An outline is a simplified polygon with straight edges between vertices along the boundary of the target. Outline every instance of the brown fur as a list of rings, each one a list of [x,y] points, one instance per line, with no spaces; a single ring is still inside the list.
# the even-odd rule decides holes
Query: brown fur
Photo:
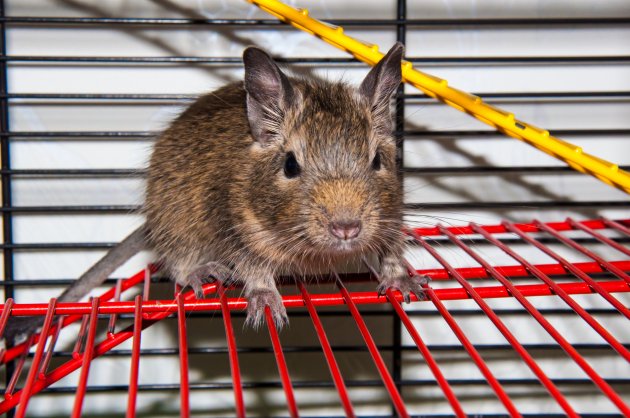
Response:
[[[280,274],[307,273],[330,268],[349,259],[375,254],[383,261],[384,275],[381,279],[395,287],[407,275],[401,261],[403,242],[401,230],[402,206],[401,184],[395,163],[395,143],[391,133],[390,94],[373,98],[343,83],[286,78],[277,69],[275,78],[260,87],[280,92],[277,100],[266,101],[266,95],[247,90],[241,82],[228,85],[201,98],[182,114],[157,140],[150,162],[145,208],[149,242],[179,284],[199,287],[203,276],[213,273],[210,265],[231,266],[234,277],[244,283],[246,295],[250,297],[249,321],[255,325],[262,320],[262,306],[270,305],[280,326],[286,319],[273,278]],[[350,243],[334,237],[329,231],[331,222],[357,218],[362,222],[361,234]],[[300,176],[288,179],[282,171],[287,152],[293,152],[301,168]],[[383,68],[371,71],[361,88],[371,92],[384,82]],[[249,109],[248,92],[265,106],[261,109]],[[376,170],[371,166],[377,152],[381,155],[381,168]],[[390,75],[390,91],[400,82],[399,72],[397,80]],[[264,140],[255,138],[249,126],[255,126]],[[263,294],[265,299],[251,301]],[[259,72],[252,75],[264,80]]]
[[[361,100],[350,87],[341,84],[292,80],[302,93],[302,102],[285,117],[286,124],[282,128],[287,141],[262,148],[250,135],[245,105],[245,93],[241,83],[230,85],[203,97],[177,119],[156,142],[149,169],[145,209],[151,244],[181,282],[197,266],[212,260],[239,266],[238,253],[245,259],[252,257],[274,266],[274,270],[285,273],[308,268],[310,263],[334,258],[339,253],[327,231],[331,216],[358,216],[364,223],[363,250],[378,250],[392,245],[378,234],[384,220],[390,228],[399,229],[401,214],[401,186],[396,173],[393,138],[374,135],[368,104]],[[304,171],[299,179],[285,179],[282,171],[285,153],[293,150]],[[371,169],[371,162],[377,149],[381,152],[383,168],[375,173]],[[295,236],[302,236],[304,245],[296,246]],[[297,246],[301,251],[297,254],[291,250]]]
[[[392,135],[391,98],[400,82],[400,68],[403,46],[397,43],[367,76],[358,89],[341,83],[287,78],[265,52],[257,48],[247,48],[244,54],[245,81],[231,84],[200,98],[178,117],[156,142],[149,166],[147,190],[144,208],[146,223],[113,249],[61,294],[61,300],[78,300],[104,281],[119,265],[146,245],[154,249],[167,271],[180,285],[190,285],[200,295],[201,284],[211,276],[219,280],[236,279],[243,283],[248,302],[248,324],[260,326],[267,305],[278,327],[286,323],[286,313],[274,280],[280,274],[321,272],[346,262],[374,255],[380,258],[379,293],[391,288],[399,289],[408,301],[410,292],[421,298],[424,281],[409,277],[401,259],[403,250],[401,184],[395,162],[396,147]],[[28,335],[41,325],[40,320],[10,322],[7,334],[12,342],[17,335]],[[361,225],[359,235],[350,239],[342,239],[332,231],[343,224],[354,226],[358,220]],[[298,176],[285,176],[284,166],[288,153],[293,153],[301,169]],[[378,152],[381,166],[373,162]]]

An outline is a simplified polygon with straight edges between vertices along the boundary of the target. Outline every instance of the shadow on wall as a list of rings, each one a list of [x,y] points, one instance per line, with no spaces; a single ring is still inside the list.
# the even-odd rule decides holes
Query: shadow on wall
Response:
[[[571,201],[570,197],[555,193],[543,185],[528,181],[525,176],[517,173],[506,173],[501,175],[500,179],[523,190],[529,194],[557,201]],[[473,154],[458,145],[456,138],[440,138],[438,139],[425,139],[435,142],[447,154],[457,155],[464,158],[473,166],[494,166],[491,162],[482,155]],[[132,28],[123,27],[122,31],[136,38],[158,47],[172,56],[181,56],[181,51],[175,46],[170,44],[164,40],[150,35],[138,28]],[[423,180],[425,183],[471,202],[484,202],[482,198],[461,187],[454,187],[441,181],[438,176],[424,176]],[[206,19],[206,17],[194,9],[169,0],[150,0],[155,4],[170,12],[175,12],[184,18],[197,19]],[[57,0],[62,6],[71,7],[96,17],[112,17],[102,8],[75,0]],[[214,30],[227,40],[244,48],[256,44],[255,40],[238,34],[233,28],[222,26]],[[320,78],[315,73],[312,66],[291,67],[291,71],[302,76]],[[219,76],[226,83],[236,81],[232,74],[217,74],[217,66],[209,67],[205,66],[204,70]],[[574,208],[575,213],[588,218],[598,217],[598,211],[586,208]],[[418,131],[427,131],[425,127],[405,121],[406,128]],[[509,218],[511,212],[514,208],[508,210],[497,209],[496,213],[502,217]],[[524,205],[522,209],[532,209]]]

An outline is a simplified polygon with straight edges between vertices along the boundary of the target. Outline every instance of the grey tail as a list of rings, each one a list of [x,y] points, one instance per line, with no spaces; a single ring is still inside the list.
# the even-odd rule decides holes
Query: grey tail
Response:
[[[57,299],[61,302],[68,302],[77,301],[86,296],[90,291],[103,283],[109,276],[113,272],[128,260],[146,247],[146,226],[142,225],[109,251],[65,290],[61,294]],[[42,326],[44,318],[39,316],[37,317],[10,317],[9,321],[6,327],[4,335],[7,345],[11,346],[15,343],[17,338],[22,337],[27,338],[38,330]]]

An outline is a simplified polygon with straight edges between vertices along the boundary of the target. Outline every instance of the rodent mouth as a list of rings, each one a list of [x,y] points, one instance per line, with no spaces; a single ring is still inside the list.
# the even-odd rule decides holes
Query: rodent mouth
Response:
[[[357,251],[360,246],[358,237],[353,239],[337,239],[330,241],[329,248],[331,252],[344,254],[353,253]]]

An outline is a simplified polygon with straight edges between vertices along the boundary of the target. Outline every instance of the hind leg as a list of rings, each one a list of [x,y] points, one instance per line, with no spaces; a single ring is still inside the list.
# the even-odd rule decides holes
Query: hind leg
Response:
[[[231,281],[232,275],[232,270],[228,267],[218,262],[212,261],[207,263],[199,265],[190,269],[188,273],[181,275],[177,275],[177,283],[183,286],[190,286],[198,299],[202,299],[204,296],[202,287],[204,284],[216,281],[226,284]]]

